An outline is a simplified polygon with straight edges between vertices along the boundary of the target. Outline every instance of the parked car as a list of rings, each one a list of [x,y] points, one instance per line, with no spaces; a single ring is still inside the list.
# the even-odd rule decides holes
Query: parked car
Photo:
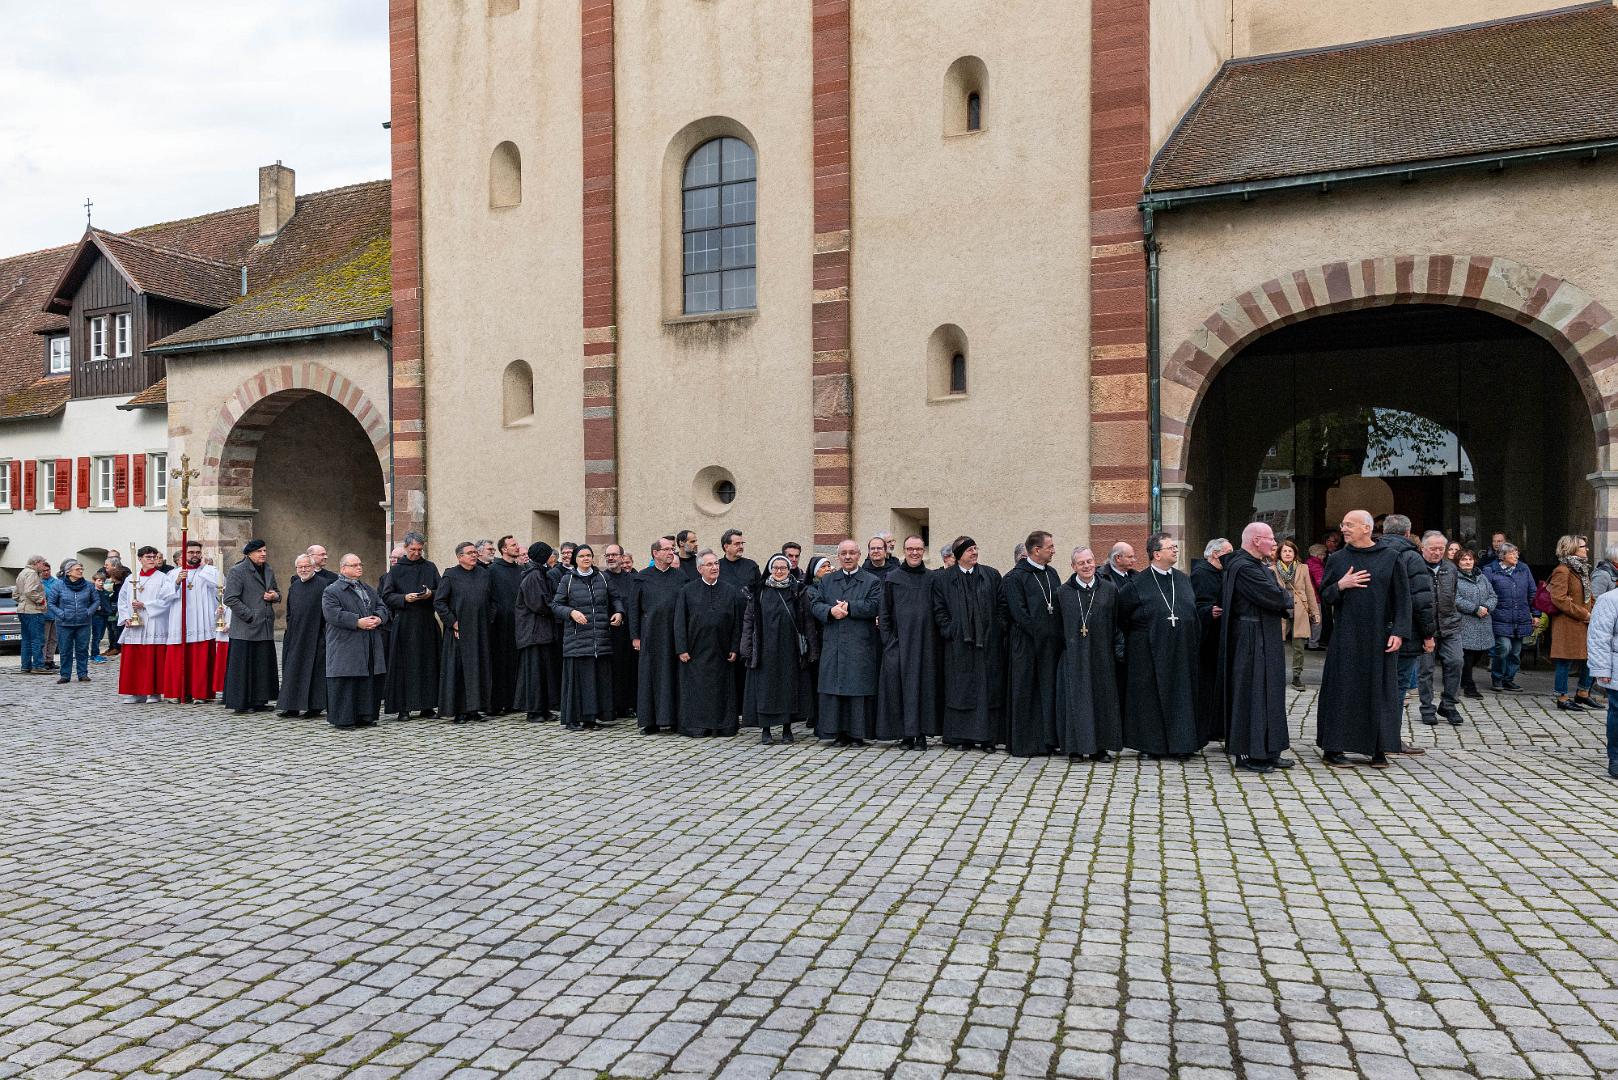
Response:
[[[21,633],[16,601],[11,587],[0,588],[0,648],[13,647],[20,651]]]

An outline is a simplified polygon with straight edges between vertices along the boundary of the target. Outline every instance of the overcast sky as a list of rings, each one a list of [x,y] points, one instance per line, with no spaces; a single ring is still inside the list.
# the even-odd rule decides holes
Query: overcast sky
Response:
[[[56,0],[0,0],[5,32],[0,35],[0,256],[75,242],[83,231],[87,195],[98,227],[119,230],[256,202],[257,167],[280,160],[294,169],[300,194],[388,175],[388,70],[386,0]]]

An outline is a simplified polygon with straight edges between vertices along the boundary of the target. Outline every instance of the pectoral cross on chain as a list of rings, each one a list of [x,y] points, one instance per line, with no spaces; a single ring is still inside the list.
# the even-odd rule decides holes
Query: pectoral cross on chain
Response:
[[[1178,615],[1171,611],[1166,620],[1171,624],[1171,627],[1177,627]]]

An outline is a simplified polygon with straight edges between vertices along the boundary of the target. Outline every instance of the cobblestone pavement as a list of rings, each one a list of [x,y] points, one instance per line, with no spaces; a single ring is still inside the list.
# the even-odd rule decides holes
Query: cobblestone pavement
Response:
[[[231,717],[218,707],[118,704],[108,664],[89,687],[18,675],[11,656],[0,674],[0,1076],[463,1077],[843,1076],[1274,1077],[1618,1077],[1618,786],[1605,777],[1600,714],[1557,714],[1542,695],[1473,702],[1467,727],[1409,733],[1432,751],[1384,772],[1327,770],[1305,744],[1298,768],[1269,778],[1234,774],[1222,758],[1096,765],[937,750],[925,754],[641,737],[626,729],[574,735],[509,719],[462,727],[421,720],[343,735],[318,720]],[[1313,690],[1296,695],[1301,735]]]

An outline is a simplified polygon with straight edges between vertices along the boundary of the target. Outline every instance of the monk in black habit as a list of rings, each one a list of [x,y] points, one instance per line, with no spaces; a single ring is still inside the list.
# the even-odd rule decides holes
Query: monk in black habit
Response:
[[[1095,556],[1089,547],[1074,551],[1071,561],[1073,574],[1057,593],[1057,604],[1061,613],[1064,644],[1058,672],[1057,747],[1071,758],[1105,762],[1123,746],[1122,721],[1116,681],[1116,659],[1124,650],[1123,636],[1116,626],[1117,588],[1098,574]]]
[[[442,636],[433,605],[441,576],[435,564],[423,557],[425,537],[411,531],[404,536],[404,555],[383,577],[378,592],[393,616],[388,626],[386,696],[386,709],[404,721],[413,711],[425,717],[434,716],[440,691],[439,670]]]
[[[337,574],[318,568],[310,555],[304,554],[295,559],[295,576],[286,593],[286,626],[283,638],[281,684],[277,706],[280,717],[316,716],[327,707],[325,627],[322,611],[322,599],[325,588],[337,579]]]
[[[389,619],[388,609],[378,594],[363,581],[363,564],[358,555],[349,553],[340,560],[341,576],[331,575],[334,581],[323,590],[321,599],[324,630],[325,668],[328,682],[329,722],[336,729],[345,730],[376,725],[381,702],[386,663],[383,629]]]
[[[876,622],[880,609],[880,579],[859,567],[860,549],[856,542],[848,538],[838,546],[838,568],[822,578],[810,604],[813,614],[822,629],[818,691],[817,736],[833,738],[838,746],[862,746],[874,730],[875,698],[878,689],[881,654]]]
[[[638,656],[637,689],[637,722],[644,735],[678,731],[680,664],[674,638],[674,622],[676,605],[681,589],[689,582],[676,564],[677,554],[674,540],[662,536],[651,548],[652,564],[636,574],[636,585],[631,594],[628,621],[634,649]]]
[[[443,571],[435,601],[435,608],[443,625],[439,712],[450,717],[453,724],[479,719],[491,703],[492,675],[489,641],[494,615],[491,597],[491,571],[479,561],[475,544],[462,541],[455,549],[457,565]]]
[[[903,559],[883,578],[878,628],[883,651],[875,736],[879,739],[896,740],[902,749],[926,750],[928,736],[941,735],[939,644],[932,606],[932,574],[925,565],[926,543],[917,535],[904,540]]]
[[[1057,572],[1048,565],[1056,549],[1051,534],[1042,530],[1031,533],[1025,541],[1025,558],[1002,577],[1003,602],[1007,614],[1008,652],[1007,743],[1010,754],[1021,757],[1048,755],[1057,744],[1057,705],[1056,680],[1063,643],[1062,618],[1055,599],[1062,582]]]
[[[1126,683],[1123,696],[1125,746],[1149,758],[1189,758],[1206,744],[1198,728],[1199,688],[1198,666],[1200,635],[1193,590],[1188,576],[1174,567],[1178,554],[1178,543],[1166,533],[1154,533],[1147,541],[1149,568],[1132,576],[1119,597],[1119,621],[1126,635]]]
[[[740,660],[747,676],[743,717],[744,726],[760,728],[760,744],[773,744],[772,728],[780,727],[782,743],[793,743],[792,722],[807,719],[813,712],[814,687],[810,679],[806,623],[812,622],[802,584],[792,577],[790,560],[779,553],[766,562],[767,572],[757,590],[746,598],[739,651]]]
[[[638,579],[622,547],[611,543],[605,549],[607,584],[614,594],[615,608],[626,617],[611,628],[614,715],[616,719],[627,719],[636,717],[638,691],[638,655],[633,647],[633,638],[629,616]]]
[[[1223,557],[1216,698],[1224,721],[1226,752],[1236,757],[1237,768],[1263,774],[1295,764],[1282,754],[1290,745],[1286,708],[1287,654],[1282,622],[1292,614],[1292,592],[1283,590],[1263,560],[1273,556],[1277,545],[1269,524],[1254,521],[1243,530],[1242,548]]]
[[[719,558],[710,550],[698,554],[699,579],[684,584],[676,599],[673,623],[674,645],[681,664],[679,704],[679,730],[682,735],[697,737],[732,736],[738,731],[738,718],[732,703],[733,669],[740,647],[744,602],[741,592],[719,580]]]
[[[243,558],[230,569],[226,577],[223,602],[230,611],[229,642],[222,699],[225,706],[237,714],[271,710],[269,702],[277,698],[279,689],[274,641],[275,606],[282,598],[264,541],[255,538],[247,541],[243,548]]]
[[[994,568],[979,564],[976,541],[964,536],[954,542],[955,566],[940,570],[933,578],[933,610],[942,643],[943,693],[942,738],[945,743],[963,751],[974,745],[990,753],[1005,739],[1005,677],[1001,587],[1001,577]]]
[[[525,570],[518,561],[520,546],[513,536],[508,535],[498,540],[496,557],[488,564],[491,574],[490,594],[494,617],[490,638],[491,671],[492,675],[490,715],[499,716],[511,711],[515,700],[518,664],[515,625],[516,607]]]
[[[1190,577],[1196,601],[1200,633],[1199,660],[1199,731],[1205,743],[1223,741],[1226,728],[1223,708],[1218,695],[1223,604],[1224,561],[1235,548],[1230,541],[1223,537],[1208,542],[1203,559],[1193,562]]]
[[[1317,741],[1329,766],[1353,767],[1345,752],[1369,756],[1372,767],[1389,768],[1387,754],[1399,752],[1403,710],[1397,675],[1399,646],[1412,632],[1412,609],[1409,580],[1395,547],[1373,533],[1373,520],[1368,512],[1354,509],[1343,516],[1344,546],[1328,557],[1322,582],[1320,601],[1334,611],[1334,630],[1325,660],[1317,717]]]
[[[742,531],[738,529],[726,529],[722,535],[719,580],[740,592],[744,599],[750,598],[760,582],[762,577],[758,564],[744,555],[745,541]],[[739,718],[743,711],[747,668],[738,662],[732,666],[733,686],[736,712]]]
[[[545,542],[537,542],[528,547],[529,563],[521,580],[514,621],[518,658],[518,677],[514,705],[531,721],[543,722],[560,709],[561,693],[556,674],[560,669],[559,645],[551,604],[554,594],[547,571],[552,549]]]

